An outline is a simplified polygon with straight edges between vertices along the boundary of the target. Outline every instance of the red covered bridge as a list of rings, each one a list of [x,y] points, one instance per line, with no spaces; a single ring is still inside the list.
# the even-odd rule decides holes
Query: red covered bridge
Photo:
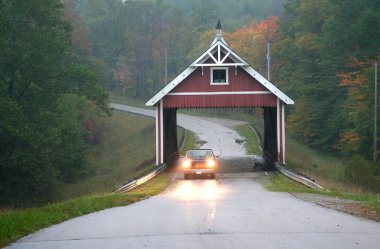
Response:
[[[229,48],[221,34],[221,25],[218,21],[216,37],[209,48],[186,69],[169,83],[145,104],[156,107],[156,163],[158,164],[171,161],[171,156],[178,153],[177,137],[176,132],[177,126],[176,109],[199,108],[222,108],[261,107],[264,111],[264,143],[263,147],[264,153],[273,161],[285,164],[285,105],[291,105],[295,102],[254,69],[244,60]]]

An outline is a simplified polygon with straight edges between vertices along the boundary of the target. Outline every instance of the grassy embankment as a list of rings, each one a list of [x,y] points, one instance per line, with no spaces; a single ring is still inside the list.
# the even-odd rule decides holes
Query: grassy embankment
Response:
[[[380,201],[379,195],[372,192],[360,185],[351,183],[345,179],[345,175],[346,163],[344,159],[325,153],[315,150],[300,143],[287,134],[286,137],[286,156],[287,166],[291,169],[301,174],[306,175],[331,191],[338,193],[352,193],[361,195],[365,195],[369,194]],[[255,126],[262,134],[263,128],[263,121],[259,122],[256,122]]]
[[[154,167],[153,159],[155,148],[155,133],[154,120],[139,116],[122,113],[114,112],[111,118],[107,119],[104,124],[105,131],[100,143],[90,149],[87,158],[87,167],[93,170],[91,174],[77,182],[63,185],[57,193],[57,200],[67,200],[44,206],[14,210],[12,209],[0,210],[0,247],[1,247],[39,229],[61,222],[68,219],[111,207],[126,205],[161,192],[169,183],[169,179],[165,176],[160,176],[143,186],[126,194],[111,194],[111,191],[119,187],[129,179],[136,177],[148,171]]]
[[[258,139],[255,133],[254,133],[249,125],[242,125],[237,127],[236,128],[237,132],[246,139],[245,147],[248,154],[255,155],[261,155],[260,144]]]
[[[145,105],[146,101],[138,99],[133,99],[123,96],[112,94],[110,94],[110,102],[115,103],[128,105],[143,108],[153,108],[151,107],[146,107]],[[187,130],[186,131],[186,138],[185,143],[182,149],[181,148],[181,153],[183,156],[188,149],[193,149],[196,144],[196,139],[195,135],[191,132]],[[179,140],[181,136],[181,132],[179,129],[178,131],[178,138]]]
[[[104,126],[104,132],[100,144],[93,146],[88,153],[87,160],[88,168],[92,169],[93,173],[89,176],[82,180],[71,184],[64,185],[59,193],[63,199],[66,199],[93,193],[108,193],[120,186],[129,179],[133,178],[145,173],[154,167],[155,143],[155,127],[154,120],[145,118],[141,116],[123,113],[115,111],[112,116],[105,121]]]

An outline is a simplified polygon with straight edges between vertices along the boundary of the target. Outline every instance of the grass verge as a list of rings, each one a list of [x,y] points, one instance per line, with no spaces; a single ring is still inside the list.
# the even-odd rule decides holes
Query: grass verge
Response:
[[[347,199],[360,202],[376,211],[376,212],[380,214],[380,200],[379,195],[374,194],[362,193],[352,193],[343,191],[335,190],[328,192],[321,191],[309,188],[282,175],[278,173],[264,179],[262,183],[265,188],[270,191],[277,192],[300,193],[318,194],[322,195],[338,197],[343,199]]]
[[[241,125],[236,128],[237,132],[242,136],[246,138],[246,142],[244,144],[246,150],[248,154],[259,155],[263,154],[262,153],[260,149],[260,145],[257,137],[250,127],[250,125]]]
[[[264,187],[268,190],[274,192],[280,192],[299,193],[306,193],[323,194],[324,192],[310,188],[306,187],[306,186],[291,179],[279,173],[270,176],[266,178],[264,178],[263,183],[262,181]]]
[[[21,210],[5,211],[0,213],[0,247],[3,247],[29,234],[46,227],[63,222],[63,221],[90,213],[109,208],[120,206],[124,206],[144,199],[155,195],[163,191],[168,186],[170,179],[165,175],[160,175],[145,184],[125,194],[112,194],[94,195],[86,196],[66,201],[35,208]]]
[[[195,148],[197,139],[195,134],[188,130],[186,130],[186,137],[184,145],[181,149],[180,153],[182,154],[180,155],[185,155],[188,150],[193,149]]]

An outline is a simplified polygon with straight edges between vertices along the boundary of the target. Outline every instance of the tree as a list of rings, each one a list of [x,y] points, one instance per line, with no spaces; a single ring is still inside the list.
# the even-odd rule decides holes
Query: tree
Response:
[[[63,3],[64,5],[62,14],[64,19],[71,24],[72,28],[71,35],[72,46],[76,53],[87,55],[89,55],[92,47],[91,43],[88,36],[88,30],[79,14],[76,9],[77,5],[77,0],[64,0]]]
[[[347,96],[345,100],[344,111],[347,112],[347,128],[340,133],[339,148],[345,156],[346,155],[358,154],[368,159],[371,159],[373,154],[373,124],[374,120],[373,113],[374,113],[373,109],[374,97],[373,90],[374,74],[374,70],[371,61],[361,61],[354,57],[352,57],[349,65],[351,69],[350,71],[339,73],[340,79],[340,86],[346,89],[347,93]]]
[[[373,79],[371,70],[368,66],[369,62],[379,55],[380,34],[377,30],[373,32],[373,28],[379,25],[378,17],[380,9],[379,1],[309,0],[303,1],[291,0],[286,5],[286,14],[280,25],[281,38],[273,46],[274,57],[281,61],[283,66],[279,78],[283,87],[295,100],[297,104],[289,116],[289,128],[291,133],[301,141],[322,150],[340,152],[345,156],[357,151],[362,156],[369,158],[372,144],[370,140],[372,127],[371,122],[372,105],[371,86]]]
[[[92,50],[92,54],[102,59],[111,67],[117,63],[119,57],[125,54],[128,48],[128,38],[126,32],[128,25],[125,17],[127,14],[126,9],[121,1],[90,0],[86,0],[81,3],[81,16],[85,21],[87,27],[89,28],[91,41],[93,45]]]
[[[212,1],[193,0],[195,1],[191,1],[191,6],[192,10],[191,15],[191,22],[189,28],[193,27],[194,28],[195,28],[198,33],[209,29],[215,25],[218,18],[217,14],[219,9],[217,5]]]
[[[50,1],[38,0],[33,2],[25,1],[0,1],[0,42],[1,46],[0,55],[0,163],[0,203],[18,201],[22,199],[47,198],[60,181],[69,181],[79,176],[83,171],[83,162],[85,150],[85,143],[84,138],[86,130],[82,123],[80,108],[85,103],[90,103],[98,110],[107,111],[107,96],[91,70],[91,66],[84,63],[79,56],[72,53],[71,45],[71,26],[62,19],[62,1]]]
[[[244,58],[255,68],[262,73],[266,72],[267,64],[267,43],[273,43],[277,40],[279,35],[278,30],[278,17],[274,16],[270,16],[259,23],[254,21],[247,27],[238,29],[229,36],[227,36],[231,47],[235,50]]]

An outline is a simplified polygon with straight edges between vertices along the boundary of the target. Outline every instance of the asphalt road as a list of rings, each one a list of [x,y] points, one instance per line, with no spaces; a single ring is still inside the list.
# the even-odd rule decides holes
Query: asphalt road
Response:
[[[266,191],[259,182],[267,176],[263,172],[249,173],[240,173],[218,174],[216,180],[201,179],[197,180],[183,180],[183,174],[179,173],[173,174],[174,184],[162,194],[128,206],[110,209],[76,218],[40,231],[24,238],[7,248],[26,248],[30,249],[45,248],[59,249],[68,248],[79,249],[151,248],[253,248],[268,249],[274,248],[305,249],[364,248],[373,249],[380,248],[380,223],[374,222],[322,207],[300,200],[287,193],[275,193]],[[213,123],[220,121],[203,120]],[[201,122],[195,118],[195,122]]]

